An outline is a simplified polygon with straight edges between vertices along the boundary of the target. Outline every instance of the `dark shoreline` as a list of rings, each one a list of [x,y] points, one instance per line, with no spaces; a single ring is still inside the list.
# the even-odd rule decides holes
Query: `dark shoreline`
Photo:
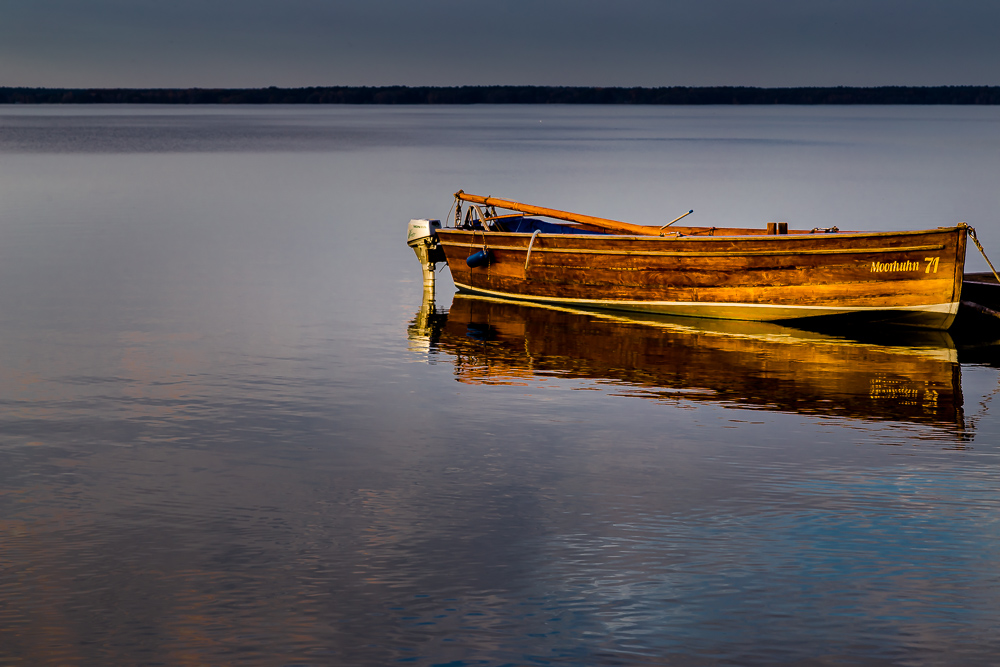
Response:
[[[666,105],[1000,105],[1000,86],[957,86],[911,87],[904,86],[759,88],[751,87],[662,87],[658,88],[510,86],[411,87],[403,86],[369,87],[336,86],[332,87],[233,89],[95,89],[0,87],[0,104],[380,104],[424,105],[429,104],[601,104]]]

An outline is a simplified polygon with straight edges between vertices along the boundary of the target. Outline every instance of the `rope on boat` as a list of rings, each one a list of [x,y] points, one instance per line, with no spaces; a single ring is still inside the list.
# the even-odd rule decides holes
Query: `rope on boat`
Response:
[[[535,230],[532,234],[528,247],[527,252],[526,259],[524,267],[525,271],[527,271],[532,249],[533,244],[536,238],[539,233],[539,230]]]
[[[458,200],[454,200],[446,215],[444,219],[446,225],[450,218],[453,210],[455,206],[458,202]],[[457,217],[460,217],[460,213],[459,213]]]
[[[984,249],[977,237],[976,231],[974,227],[968,226],[969,236],[970,236],[986,261],[998,283],[1000,283],[1000,276],[997,272],[992,263],[986,254]]]

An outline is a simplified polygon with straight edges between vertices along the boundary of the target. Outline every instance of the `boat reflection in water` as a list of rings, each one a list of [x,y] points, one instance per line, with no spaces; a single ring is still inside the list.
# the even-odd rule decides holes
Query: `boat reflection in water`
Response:
[[[551,375],[619,383],[637,390],[640,396],[714,402],[738,407],[873,420],[884,420],[934,425],[967,440],[957,348],[947,332],[920,332],[894,329],[870,340],[851,339],[834,334],[805,331],[774,324],[648,315],[630,316],[529,305],[522,303],[456,295],[448,312],[436,311],[431,300],[410,324],[411,347],[452,354],[458,380],[468,383],[511,383]]]

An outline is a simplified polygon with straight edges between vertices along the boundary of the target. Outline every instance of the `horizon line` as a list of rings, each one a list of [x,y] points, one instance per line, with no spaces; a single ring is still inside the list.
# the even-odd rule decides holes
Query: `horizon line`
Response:
[[[805,86],[783,87],[731,86],[665,86],[661,87],[621,86],[553,86],[496,84],[449,86],[315,86],[288,88],[273,86],[258,88],[101,88],[0,86],[0,104],[321,104],[408,105],[535,104],[647,105],[1000,105],[1000,86],[949,85],[933,86]]]

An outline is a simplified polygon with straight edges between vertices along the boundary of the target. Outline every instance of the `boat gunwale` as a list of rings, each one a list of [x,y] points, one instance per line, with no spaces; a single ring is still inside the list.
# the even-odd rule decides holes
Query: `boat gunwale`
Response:
[[[628,249],[594,249],[571,247],[550,248],[534,246],[531,252],[540,253],[564,253],[664,257],[742,257],[765,256],[825,255],[840,254],[881,254],[941,250],[948,247],[942,243],[932,245],[885,247],[800,249],[782,250],[775,249],[767,250],[699,251],[667,251]],[[491,250],[525,251],[528,249],[522,246],[488,245]],[[451,247],[481,248],[483,243],[446,243]]]
[[[953,226],[919,230],[887,231],[870,231],[830,232],[775,234],[749,234],[714,236],[701,236],[693,233],[680,235],[670,234],[665,236],[630,234],[578,234],[537,232],[539,238],[557,238],[603,240],[610,239],[626,239],[634,241],[644,241],[655,240],[663,242],[684,241],[709,241],[724,242],[736,240],[754,240],[781,241],[809,239],[847,239],[881,237],[925,235],[930,234],[951,233],[969,228],[964,222]],[[469,229],[453,227],[442,227],[436,233],[458,233],[490,237],[509,236],[529,238],[534,234],[530,232],[515,232]],[[696,228],[708,231],[727,228],[706,228]]]

